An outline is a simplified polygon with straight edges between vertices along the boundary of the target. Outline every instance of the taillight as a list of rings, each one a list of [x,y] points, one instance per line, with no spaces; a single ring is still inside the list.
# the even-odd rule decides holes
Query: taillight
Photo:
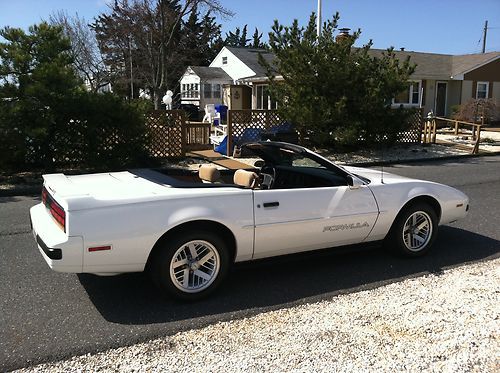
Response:
[[[55,221],[60,225],[62,229],[66,232],[65,227],[65,213],[64,209],[60,206],[48,192],[45,187],[42,190],[42,202],[50,212]]]
[[[45,186],[42,190],[42,202],[45,206],[47,202],[47,189],[46,191]]]

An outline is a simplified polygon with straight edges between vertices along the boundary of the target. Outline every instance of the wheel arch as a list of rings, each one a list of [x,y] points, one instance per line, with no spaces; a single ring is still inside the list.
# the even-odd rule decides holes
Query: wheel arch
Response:
[[[397,219],[402,212],[406,210],[409,206],[420,203],[425,203],[431,206],[434,210],[438,219],[437,221],[439,225],[439,223],[441,219],[442,212],[442,208],[440,204],[437,199],[432,196],[428,195],[418,195],[420,196],[415,196],[413,197],[405,203],[399,211],[397,215],[395,220]]]
[[[223,239],[227,244],[229,249],[229,257],[232,264],[235,260],[237,251],[236,242],[236,238],[233,232],[228,227],[221,223],[211,220],[203,219],[199,219],[182,223],[169,229],[157,240],[150,252],[146,263],[145,270],[148,270],[155,256],[159,251],[163,243],[171,237],[175,235],[181,234],[186,231],[193,230],[203,230],[220,234]]]

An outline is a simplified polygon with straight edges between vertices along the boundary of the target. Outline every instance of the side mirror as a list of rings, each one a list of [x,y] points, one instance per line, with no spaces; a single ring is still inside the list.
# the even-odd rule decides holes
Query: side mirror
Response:
[[[365,184],[364,183],[364,182],[358,178],[352,175],[349,175],[348,178],[348,184],[350,189],[358,189]]]

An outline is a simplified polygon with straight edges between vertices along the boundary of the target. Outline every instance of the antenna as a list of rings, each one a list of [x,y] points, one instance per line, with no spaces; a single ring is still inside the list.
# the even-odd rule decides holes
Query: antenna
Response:
[[[381,170],[381,184],[384,184],[383,176],[384,174],[384,146],[382,146],[382,155],[381,159],[382,157]]]

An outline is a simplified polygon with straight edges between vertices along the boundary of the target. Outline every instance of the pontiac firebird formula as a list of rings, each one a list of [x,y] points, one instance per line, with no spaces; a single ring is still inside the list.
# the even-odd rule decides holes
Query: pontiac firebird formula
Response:
[[[181,299],[198,299],[213,291],[221,282],[232,263],[280,255],[370,241],[381,241],[401,254],[408,256],[420,256],[428,251],[436,237],[438,225],[452,222],[465,216],[469,208],[468,197],[456,189],[432,182],[416,180],[385,173],[382,180],[380,171],[338,166],[301,146],[275,142],[258,142],[244,145],[244,151],[261,159],[254,170],[220,170],[206,163],[196,171],[176,169],[144,170],[72,176],[57,174],[44,175],[42,202],[30,209],[33,231],[39,250],[50,267],[55,271],[107,275],[148,270],[155,283],[164,291]]]

